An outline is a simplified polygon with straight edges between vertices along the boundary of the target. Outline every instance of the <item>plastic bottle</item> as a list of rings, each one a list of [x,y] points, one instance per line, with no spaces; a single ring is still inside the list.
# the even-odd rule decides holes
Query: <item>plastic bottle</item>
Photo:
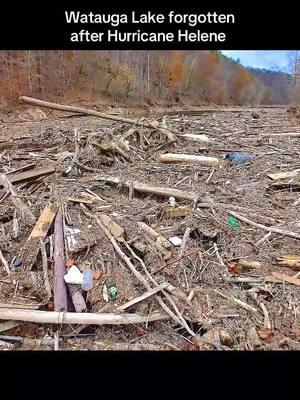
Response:
[[[113,301],[117,299],[118,292],[117,288],[115,284],[113,284],[108,287],[108,292],[111,300],[113,300]]]
[[[93,287],[93,272],[90,264],[87,264],[83,272],[83,281],[81,286],[82,290],[87,291],[91,290]]]
[[[241,164],[246,162],[252,159],[253,158],[253,154],[242,152],[231,152],[226,154],[225,158],[229,160],[232,164]]]
[[[236,229],[238,226],[238,221],[231,215],[228,216],[228,221],[230,225],[233,229]]]

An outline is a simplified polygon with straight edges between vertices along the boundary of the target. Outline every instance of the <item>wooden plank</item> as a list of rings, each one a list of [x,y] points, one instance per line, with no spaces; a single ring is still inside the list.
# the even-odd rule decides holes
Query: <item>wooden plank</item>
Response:
[[[296,169],[296,170],[284,172],[280,172],[271,174],[267,174],[267,175],[270,179],[275,180],[283,179],[296,177],[299,174],[300,170],[300,169]]]
[[[57,212],[58,207],[57,204],[49,203],[44,209],[40,215],[40,216],[30,235],[27,240],[23,249],[21,258],[23,263],[23,270],[30,270],[34,263],[40,250],[40,239],[44,240],[53,221]]]
[[[55,168],[52,166],[49,166],[41,168],[37,168],[33,170],[25,171],[20,173],[14,174],[9,175],[9,179],[12,184],[15,184],[24,182],[37,179],[38,178],[44,176],[46,176],[55,172]]]

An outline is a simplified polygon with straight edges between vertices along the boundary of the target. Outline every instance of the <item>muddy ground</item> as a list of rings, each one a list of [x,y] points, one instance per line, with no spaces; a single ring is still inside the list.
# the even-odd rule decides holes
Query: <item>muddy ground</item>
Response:
[[[38,180],[13,185],[17,196],[26,204],[37,219],[49,201],[56,201],[63,207],[66,227],[79,229],[75,247],[66,248],[66,258],[80,268],[88,261],[96,273],[92,290],[84,294],[89,313],[120,313],[117,308],[147,291],[117,253],[94,217],[104,213],[125,230],[125,243],[119,243],[120,248],[153,288],[149,275],[159,284],[170,283],[176,292],[156,294],[187,324],[189,330],[172,318],[132,325],[108,326],[55,325],[17,322],[9,329],[0,322],[1,349],[58,349],[165,350],[199,350],[208,349],[241,350],[300,349],[299,299],[300,293],[298,274],[300,263],[294,262],[289,266],[282,265],[277,259],[288,256],[299,256],[299,239],[290,236],[290,232],[300,235],[299,180],[297,173],[285,179],[273,180],[267,174],[300,169],[300,119],[282,107],[220,110],[204,112],[200,109],[180,110],[109,110],[116,115],[159,122],[182,133],[207,134],[210,143],[190,142],[178,136],[178,143],[168,144],[165,136],[153,129],[134,127],[134,131],[126,140],[123,156],[117,151],[100,149],[99,144],[114,142],[128,131],[129,125],[87,116],[76,116],[62,112],[26,107],[1,116],[0,131],[0,171],[6,175],[32,163],[31,169],[54,166],[55,172]],[[3,268],[0,272],[0,307],[53,311],[53,299],[47,296],[40,253],[30,271],[11,267],[16,258],[25,257],[26,243],[33,227],[16,207],[6,189],[0,187],[0,249],[11,270],[10,276]],[[168,197],[145,194],[124,187],[126,180],[177,189],[197,195],[197,202],[176,199],[176,207],[185,206],[184,216],[173,217],[168,214],[169,202]],[[156,159],[164,152],[181,153],[217,157],[221,163],[214,167],[191,164],[163,164]],[[181,239],[185,233],[187,241],[184,248],[172,246],[167,257],[140,228],[138,222],[146,223],[167,239],[175,235]],[[125,312],[146,316],[155,312],[164,313],[155,296],[150,297],[128,308]],[[53,291],[53,225],[45,238],[50,285]],[[235,166],[224,158],[229,151],[250,152],[252,159]],[[103,289],[113,284],[118,288],[117,300],[107,299]],[[235,218],[237,227],[229,224],[230,210],[265,228]],[[119,185],[105,183],[100,178],[105,175],[121,178]],[[72,162],[75,150],[74,129],[79,135],[77,163]],[[287,232],[266,234],[271,226]],[[68,311],[74,311],[70,302]]]

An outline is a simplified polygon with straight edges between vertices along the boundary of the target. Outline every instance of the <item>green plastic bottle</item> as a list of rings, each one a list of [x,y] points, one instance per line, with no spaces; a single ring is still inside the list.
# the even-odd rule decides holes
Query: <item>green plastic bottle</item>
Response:
[[[238,221],[231,215],[228,216],[228,221],[230,225],[233,229],[236,229],[238,226]]]
[[[117,287],[113,284],[108,287],[108,293],[110,297],[111,300],[114,301],[118,298],[117,297],[118,292]]]

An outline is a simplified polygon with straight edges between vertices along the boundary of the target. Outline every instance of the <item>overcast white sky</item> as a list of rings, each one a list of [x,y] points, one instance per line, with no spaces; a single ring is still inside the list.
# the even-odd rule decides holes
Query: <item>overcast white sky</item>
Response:
[[[274,69],[279,69],[287,72],[288,64],[288,51],[275,51],[263,50],[257,51],[253,50],[229,51],[225,50],[221,52],[229,57],[236,59],[239,58],[242,65],[260,68]]]

